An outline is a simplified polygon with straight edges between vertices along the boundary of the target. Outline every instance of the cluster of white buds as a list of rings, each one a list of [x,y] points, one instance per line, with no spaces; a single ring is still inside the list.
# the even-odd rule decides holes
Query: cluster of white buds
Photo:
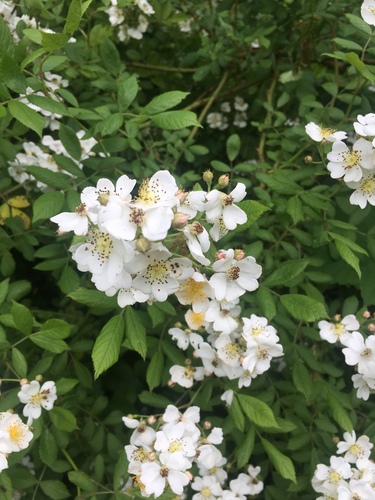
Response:
[[[263,490],[263,483],[257,477],[261,468],[249,466],[246,474],[240,473],[238,477],[230,481],[228,490],[225,487],[228,475],[224,467],[227,461],[217,447],[223,440],[223,432],[221,428],[215,426],[206,437],[197,425],[200,419],[200,407],[193,406],[187,409],[183,414],[174,405],[168,405],[159,422],[155,425],[156,419],[151,417],[146,420],[138,420],[131,417],[122,417],[125,425],[134,430],[130,439],[130,444],[124,447],[129,461],[128,471],[133,477],[134,486],[139,488],[142,496],[148,497],[152,494],[156,498],[163,494],[164,490],[170,489],[177,495],[182,495],[186,486],[193,480],[191,487],[196,492],[193,496],[193,500],[236,498],[240,500],[245,500],[247,495],[254,495]],[[190,470],[195,464],[199,472],[194,478]]]

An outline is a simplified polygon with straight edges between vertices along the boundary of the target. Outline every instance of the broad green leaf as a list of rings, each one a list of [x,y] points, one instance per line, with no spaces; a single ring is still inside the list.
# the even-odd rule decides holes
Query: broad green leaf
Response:
[[[228,165],[222,162],[217,160],[214,160],[210,162],[210,164],[216,171],[226,173],[230,173],[231,171],[231,167]]]
[[[4,302],[7,296],[9,288],[9,278],[6,279],[0,282],[0,305]]]
[[[261,285],[258,289],[256,293],[256,299],[262,313],[270,322],[276,314],[277,310],[276,311],[275,297],[267,287]]]
[[[201,126],[197,120],[195,113],[188,111],[167,111],[156,115],[151,118],[154,124],[159,127],[163,129],[172,130],[178,130],[186,127],[195,126]]]
[[[5,84],[9,89],[17,93],[24,94],[26,93],[26,81],[24,76],[19,66],[7,53],[3,53],[0,62],[0,78]]]
[[[124,323],[121,315],[118,315],[111,318],[102,329],[95,342],[92,353],[92,357],[95,373],[95,378],[105,371],[111,366],[116,363],[119,357],[121,345],[124,333]]]
[[[356,53],[352,52],[350,52],[346,54],[346,61],[350,63],[361,75],[372,83],[375,83],[375,75],[372,73],[370,71]]]
[[[45,495],[49,498],[53,500],[62,500],[67,498],[71,498],[71,494],[65,485],[61,481],[57,480],[45,480],[40,483],[41,489]]]
[[[292,482],[296,483],[296,479],[295,470],[293,463],[290,458],[283,454],[273,445],[269,441],[265,439],[261,438],[262,443],[265,450],[270,460],[274,466],[281,476],[292,481]]]
[[[59,270],[66,266],[67,262],[67,257],[62,257],[64,258],[59,258],[47,260],[38,264],[34,266],[34,270],[35,269],[42,271],[50,271]]]
[[[278,265],[275,271],[274,271],[263,281],[263,285],[267,286],[268,288],[272,288],[279,285],[283,286],[287,284],[302,274],[309,263],[306,261],[287,261]]]
[[[23,305],[13,301],[11,309],[11,313],[15,324],[18,330],[22,332],[24,335],[28,335],[32,332],[33,324],[33,316],[31,312],[28,308]]]
[[[78,429],[75,417],[72,412],[64,408],[56,406],[52,409],[48,413],[51,419],[53,425],[59,430],[67,432],[71,432]]]
[[[37,180],[47,185],[58,189],[67,189],[71,188],[72,178],[66,174],[59,172],[55,172],[43,167],[37,166],[27,166],[26,168],[27,172],[34,176]]]
[[[58,66],[59,66],[65,62],[68,58],[66,56],[62,55],[50,55],[50,56],[46,58],[43,62],[42,67],[42,71],[44,72],[51,71]]]
[[[119,107],[120,111],[124,111],[128,109],[129,105],[133,102],[138,92],[139,88],[136,75],[133,74],[119,85],[118,92],[118,99]]]
[[[352,14],[346,13],[345,16],[351,24],[359,30],[363,32],[367,35],[371,35],[372,31],[372,27],[361,18],[357,16]]]
[[[146,391],[144,391],[139,395],[139,399],[142,403],[151,407],[161,408],[165,408],[169,405],[172,404],[171,401],[164,396]]]
[[[293,382],[298,391],[305,395],[307,400],[310,400],[313,388],[312,385],[313,383],[311,379],[308,371],[303,363],[296,361],[293,367],[293,371],[292,375],[293,377]]]
[[[48,192],[43,194],[34,201],[33,208],[33,223],[39,220],[48,219],[53,216],[57,214],[61,211],[64,201],[64,194],[58,191],[56,192]]]
[[[93,313],[97,312],[101,313],[113,310],[117,307],[117,301],[115,297],[108,297],[102,292],[95,290],[91,290],[84,288],[80,287],[67,295],[74,300],[79,303],[87,306],[91,308]]]
[[[81,4],[81,0],[71,0],[66,21],[64,28],[64,32],[68,34],[68,35],[72,35],[78,27],[81,20],[82,14]]]
[[[64,104],[51,98],[37,95],[29,94],[27,98],[29,102],[43,109],[57,114],[64,115],[68,115],[70,114],[68,110]]]
[[[303,321],[309,322],[318,320],[327,317],[327,313],[323,304],[309,297],[297,294],[288,294],[280,296],[280,300],[282,304],[291,315],[298,320]]]
[[[289,178],[280,171],[278,175],[275,171],[271,173],[257,173],[256,176],[260,181],[265,183],[271,190],[277,193],[289,195],[294,195],[298,193],[301,189],[298,184]]]
[[[58,338],[53,338],[50,336],[43,333],[37,333],[30,335],[30,339],[33,343],[46,350],[55,353],[60,353],[70,349],[68,345],[65,341]]]
[[[255,430],[254,426],[251,426],[245,437],[243,441],[237,449],[236,454],[237,460],[237,464],[238,470],[248,464],[250,458],[254,448],[255,438]]]
[[[61,290],[64,294],[68,294],[76,290],[79,286],[80,280],[79,276],[76,271],[69,267],[65,267],[59,279],[58,284]]]
[[[146,357],[147,349],[146,332],[145,328],[137,313],[130,305],[125,308],[125,332],[126,336],[130,343],[133,349],[141,355],[144,360]]]
[[[71,391],[79,382],[77,379],[68,378],[64,378],[64,377],[56,381],[56,392],[59,397]]]
[[[327,395],[327,400],[329,405],[332,412],[332,417],[343,430],[350,432],[353,430],[353,424],[346,410],[340,403],[332,394],[328,392]]]
[[[8,104],[8,108],[11,115],[20,122],[24,125],[37,133],[41,138],[45,122],[44,118],[40,114],[33,110],[25,104],[18,101],[10,101]]]
[[[25,378],[27,375],[27,362],[24,356],[16,347],[12,348],[12,362],[13,368],[20,378]]]
[[[180,103],[190,93],[186,92],[176,91],[171,91],[162,94],[156,97],[148,104],[142,109],[142,114],[149,115],[153,115],[161,113],[174,107]]]
[[[111,38],[104,38],[99,47],[99,51],[102,64],[108,71],[114,75],[118,75],[122,69],[123,65],[121,61],[120,55],[116,46],[111,40]]]
[[[45,464],[49,466],[53,465],[57,458],[58,452],[58,448],[54,437],[48,427],[44,427],[39,443],[39,454],[41,459]]]
[[[96,132],[101,134],[103,136],[107,135],[111,135],[117,132],[121,127],[123,123],[123,116],[119,113],[114,113],[106,118],[101,122],[96,125]]]
[[[238,155],[241,147],[241,140],[238,134],[232,134],[227,140],[226,144],[226,148],[227,156],[230,162],[234,161]]]
[[[240,405],[237,395],[234,395],[231,405],[229,407],[228,411],[233,423],[237,429],[238,429],[242,432],[244,432],[245,426],[245,417]]]
[[[64,33],[50,33],[42,32],[42,45],[45,50],[49,52],[52,52],[61,48],[64,47],[69,40],[71,35]]]
[[[94,491],[96,488],[95,484],[93,483],[88,475],[81,471],[69,471],[68,474],[69,481],[74,484],[86,491]]]
[[[12,57],[14,53],[15,49],[15,44],[11,32],[7,23],[6,23],[4,18],[0,15],[0,55],[6,54]]]
[[[41,326],[40,331],[51,338],[57,338],[64,339],[69,336],[71,332],[72,326],[63,320],[59,319],[49,319]]]
[[[236,230],[238,231],[242,231],[249,228],[262,214],[271,209],[256,201],[252,200],[247,200],[238,203],[237,205],[246,213],[247,217],[247,221],[243,224],[238,226]]]
[[[286,210],[288,214],[292,217],[294,223],[296,224],[302,220],[304,219],[304,215],[303,210],[302,203],[299,197],[298,196],[294,196],[290,198],[289,198],[286,205]]]
[[[28,65],[29,64],[42,55],[46,53],[45,49],[41,48],[29,54],[22,62],[20,66],[22,70],[26,68]],[[41,39],[41,34],[40,37]]]
[[[347,246],[352,250],[354,251],[362,254],[368,256],[368,254],[366,250],[353,241],[341,235],[335,233],[329,232],[329,235],[335,240],[337,240],[343,243]]]
[[[164,368],[164,357],[162,351],[156,351],[152,357],[150,361],[149,365],[147,369],[146,377],[149,388],[151,392],[156,387],[160,385]]]
[[[12,483],[6,471],[3,471],[0,475],[0,495],[1,500],[13,500],[14,496],[12,494]],[[0,17],[0,21],[3,22],[1,16]],[[1,35],[1,30],[0,33]]]
[[[336,248],[341,258],[355,270],[358,275],[359,278],[361,278],[361,270],[359,264],[359,259],[347,245],[341,241],[337,239],[334,241]]]
[[[82,151],[80,142],[76,134],[70,127],[61,124],[59,131],[59,137],[63,145],[67,151],[74,159],[79,161],[82,155]]]
[[[361,52],[362,50],[362,46],[357,43],[350,40],[337,37],[332,39],[332,41],[336,43],[338,47],[345,48],[343,49],[353,50]]]
[[[244,413],[252,422],[261,427],[267,428],[268,427],[277,427],[277,423],[275,419],[274,415],[271,409],[267,404],[260,400],[251,396],[243,395],[237,395],[238,399]]]

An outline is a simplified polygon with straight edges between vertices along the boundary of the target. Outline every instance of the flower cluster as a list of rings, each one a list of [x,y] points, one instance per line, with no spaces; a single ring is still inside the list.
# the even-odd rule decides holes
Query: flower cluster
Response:
[[[21,403],[25,404],[23,411],[24,416],[28,417],[27,425],[30,426],[34,419],[38,419],[41,415],[41,411],[42,407],[47,410],[51,410],[56,399],[57,399],[55,382],[51,381],[46,381],[40,388],[40,383],[36,380],[34,380],[29,383],[22,383],[21,389],[18,393],[18,397]]]
[[[344,457],[331,456],[330,461],[330,467],[323,464],[318,464],[312,480],[312,485],[315,491],[323,494],[316,500],[350,500],[354,499],[371,500],[375,497],[375,463],[369,459],[373,445],[367,436],[363,435],[357,439],[355,431],[344,433],[344,441],[337,442],[337,454],[345,454]]]
[[[36,166],[50,170],[54,172],[62,172],[71,176],[72,174],[64,170],[59,164],[59,155],[69,158],[73,162],[80,168],[82,168],[82,161],[87,158],[97,154],[90,150],[98,143],[94,138],[82,139],[86,132],[82,130],[77,132],[77,137],[80,142],[82,155],[79,162],[71,156],[65,148],[60,140],[56,140],[51,136],[47,135],[42,138],[42,145],[49,149],[48,153],[32,142],[27,142],[23,143],[23,148],[24,152],[18,153],[13,161],[9,161],[8,173],[16,182],[23,185],[25,189],[31,189],[35,188],[43,191],[47,189],[46,184],[36,180],[34,176],[27,171],[27,166]],[[103,153],[98,154],[103,156]]]
[[[33,437],[33,433],[29,429],[28,425],[24,424],[18,415],[11,412],[0,412],[0,472],[3,470],[8,468],[8,463],[7,458],[10,453],[20,451],[28,447],[30,442]]]
[[[176,495],[182,495],[185,488],[193,478],[190,470],[194,465],[198,473],[194,478],[191,487],[196,493],[191,497],[195,500],[235,498],[241,500],[245,500],[247,495],[254,495],[263,490],[263,484],[257,477],[260,471],[260,467],[248,466],[248,474],[240,473],[238,477],[230,481],[229,488],[225,490],[225,485],[228,475],[224,467],[227,461],[216,445],[220,445],[223,440],[223,430],[218,427],[213,428],[206,437],[197,425],[200,419],[200,409],[195,406],[189,408],[182,414],[174,405],[168,405],[155,431],[151,425],[157,420],[153,417],[149,417],[147,421],[141,421],[128,417],[123,417],[124,425],[134,430],[130,439],[130,444],[125,446],[125,449],[129,463],[128,471],[133,477],[134,486],[139,487],[142,496],[147,497],[153,494],[156,499],[169,487]]]
[[[339,342],[346,347],[342,349],[345,358],[345,362],[350,366],[355,366],[358,373],[352,376],[354,386],[357,390],[357,397],[366,400],[368,400],[370,394],[375,393],[375,336],[371,335],[366,338],[358,331],[360,324],[353,314],[345,316],[341,321],[333,323],[321,320],[318,324],[321,338],[331,343]]]
[[[79,270],[91,272],[96,287],[111,297],[117,293],[120,307],[140,302],[165,301],[169,295],[175,293],[182,304],[201,303],[206,307],[210,298],[232,301],[246,292],[257,289],[261,268],[250,255],[240,262],[233,249],[220,251],[212,267],[213,275],[210,280],[196,270],[198,265],[209,266],[212,262],[204,255],[211,246],[210,237],[216,242],[229,231],[246,222],[247,214],[234,203],[243,200],[246,193],[245,186],[240,182],[228,195],[213,188],[209,193],[201,191],[184,192],[179,189],[173,176],[167,171],[159,171],[149,179],[142,182],[135,198],[130,194],[137,182],[126,175],[121,176],[115,186],[109,179],[100,179],[95,187],[86,187],[81,194],[81,203],[74,213],[63,213],[51,218],[59,227],[60,232],[72,231],[85,238],[70,248]],[[209,232],[199,220],[194,220],[198,213],[211,225]],[[180,247],[180,253],[186,254],[186,246],[192,257],[174,257],[173,252]],[[179,233],[177,237],[168,238],[171,229]]]
[[[195,380],[202,380],[207,375],[214,374],[218,377],[226,377],[231,380],[238,379],[239,388],[250,386],[252,380],[269,369],[272,359],[283,355],[283,350],[275,329],[267,323],[267,319],[252,314],[250,318],[239,318],[241,309],[238,305],[238,298],[229,301],[224,299],[220,300],[215,299],[210,302],[206,311],[195,313],[194,309],[187,312],[185,318],[190,328],[181,329],[180,326],[169,329],[169,333],[180,348],[186,350],[190,343],[195,350],[193,356],[201,360],[203,367],[192,367],[189,358],[184,367],[176,365],[171,367],[170,372],[172,381],[184,387],[188,388],[192,386]],[[205,341],[201,335],[193,330],[206,331],[208,335]]]
[[[362,209],[366,207],[367,203],[375,206],[375,164],[373,160],[374,148],[375,144],[374,140],[375,134],[375,114],[371,113],[364,116],[359,115],[354,123],[354,127],[355,131],[359,137],[351,147],[347,146],[342,140],[347,138],[346,132],[338,132],[332,129],[323,128],[317,125],[312,122],[306,125],[306,133],[314,140],[318,142],[333,142],[332,149],[327,156],[328,161],[327,168],[332,178],[337,179],[342,178],[348,187],[354,190],[349,200],[352,205],[359,205]]]
[[[147,29],[148,25],[148,20],[143,14],[148,16],[155,13],[153,8],[147,0],[135,0],[134,6],[128,6],[125,8],[118,7],[118,0],[111,0],[111,7],[105,10],[109,17],[109,21],[111,25],[118,28],[118,36],[121,41],[126,41],[130,39],[140,40]],[[140,15],[139,10],[144,13]]]
[[[232,112],[231,104],[228,102],[223,102],[220,107],[220,112],[212,112],[207,115],[207,122],[210,128],[224,130],[229,127],[228,117],[225,115]],[[233,125],[239,128],[243,128],[247,126],[247,118],[246,111],[248,108],[248,103],[246,103],[242,97],[236,96],[234,100],[233,106],[235,113],[233,121]]]

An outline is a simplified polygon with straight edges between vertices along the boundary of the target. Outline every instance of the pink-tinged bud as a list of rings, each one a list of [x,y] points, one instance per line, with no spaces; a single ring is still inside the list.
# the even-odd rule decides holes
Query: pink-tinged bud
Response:
[[[199,359],[199,356],[197,352],[195,350],[193,353],[193,357],[197,359]]]
[[[203,174],[203,179],[207,184],[211,184],[214,176],[211,170],[206,170]]]
[[[333,319],[335,319],[333,320],[337,322],[341,321],[341,314],[336,314]]]
[[[156,421],[156,417],[153,415],[152,415],[148,417],[147,422],[150,425],[154,424]]]
[[[244,357],[242,355],[239,359],[240,364],[242,365],[243,361],[244,361]]]
[[[375,331],[375,324],[373,323],[372,323],[367,326],[369,327],[367,327],[370,332],[374,333]]]
[[[371,313],[368,311],[364,311],[362,315],[363,317],[367,319],[371,317]]]
[[[187,225],[188,219],[188,215],[182,213],[178,213],[178,211],[174,216],[173,220],[172,221],[172,227],[176,229],[182,229]]]
[[[220,176],[218,180],[218,183],[221,188],[224,188],[228,186],[229,182],[229,176],[226,174],[224,174]]]
[[[235,251],[234,249],[234,258],[237,260],[242,260],[244,258],[245,254],[243,250],[236,249]]]
[[[212,426],[211,422],[207,421],[206,421],[203,423],[204,429],[209,430],[213,427]]]
[[[167,384],[168,387],[172,387],[176,384],[171,380],[169,380]]]
[[[156,453],[152,451],[151,453],[150,451],[147,457],[148,460],[151,461],[155,461],[157,457],[156,458]]]
[[[25,385],[29,383],[27,379],[25,378],[24,378],[20,380],[20,384],[21,386]]]
[[[178,191],[176,195],[175,195],[179,200],[182,205],[185,202],[187,194],[183,191]]]
[[[189,481],[192,481],[193,477],[193,475],[189,472],[191,471],[184,471],[185,475],[189,478]]]
[[[137,250],[142,253],[145,253],[149,251],[151,247],[151,242],[146,238],[142,236],[143,237],[139,237],[136,241],[136,246],[135,244],[136,250]]]
[[[221,252],[217,252],[217,254],[215,256],[215,260],[221,260],[226,258],[226,254]]]

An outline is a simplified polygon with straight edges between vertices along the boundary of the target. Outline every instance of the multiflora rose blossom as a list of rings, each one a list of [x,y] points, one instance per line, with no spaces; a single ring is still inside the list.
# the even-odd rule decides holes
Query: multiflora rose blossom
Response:
[[[305,129],[310,138],[317,142],[327,141],[331,142],[340,141],[347,138],[346,132],[341,132],[334,130],[336,129],[325,128],[314,123],[315,122],[311,122],[306,125]]]
[[[20,401],[25,404],[23,411],[23,415],[28,417],[27,425],[31,425],[33,420],[39,418],[41,414],[41,409],[51,410],[57,398],[56,391],[56,387],[54,381],[46,381],[40,388],[40,384],[36,379],[27,384],[23,384],[18,394]]]

